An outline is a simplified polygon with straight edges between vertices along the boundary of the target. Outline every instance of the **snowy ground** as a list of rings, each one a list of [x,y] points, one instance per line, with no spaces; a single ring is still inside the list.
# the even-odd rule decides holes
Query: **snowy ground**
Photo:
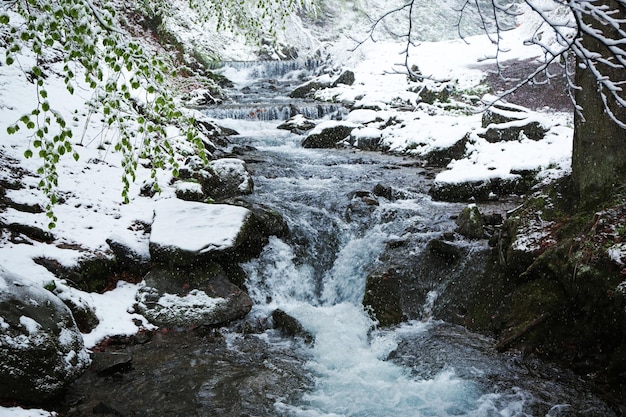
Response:
[[[155,201],[173,197],[174,190],[165,186],[163,193],[153,199],[139,196],[140,184],[149,177],[149,171],[140,168],[136,184],[131,187],[130,204],[122,204],[121,159],[108,145],[115,133],[104,128],[99,113],[91,114],[86,105],[91,92],[79,89],[73,96],[66,92],[62,79],[51,73],[48,79],[50,100],[73,126],[80,159],[75,163],[70,156],[60,161],[59,193],[65,201],[54,208],[59,220],[53,232],[55,245],[32,241],[21,243],[12,242],[5,234],[0,239],[0,263],[6,269],[42,285],[56,280],[58,286],[68,286],[32,259],[47,256],[67,266],[75,265],[85,252],[107,252],[106,239],[112,236],[129,243],[137,252],[147,254],[148,238],[133,225],[152,222]],[[407,92],[406,75],[394,73],[402,59],[400,54],[404,45],[392,42],[366,43],[354,52],[347,51],[355,45],[345,37],[326,47],[338,64],[354,69],[357,85],[326,90],[323,94],[336,100],[378,103],[388,116],[395,115],[402,123],[383,132],[383,137],[393,150],[440,148],[449,145],[467,133],[480,127],[480,114],[463,111],[444,111],[440,108],[421,107],[410,113],[392,110],[389,105],[399,100],[414,100],[414,94]],[[543,168],[545,177],[555,178],[568,172],[570,164],[572,125],[570,114],[550,112],[536,115],[552,130],[543,141],[536,142],[527,140],[492,144],[476,140],[467,159],[452,162],[437,178],[441,181],[462,181],[510,175],[511,170]],[[486,57],[494,53],[493,46],[485,36],[476,36],[463,41],[423,42],[411,51],[412,59],[422,72],[437,78],[453,80],[456,88],[467,92],[480,91],[484,73],[475,64],[491,62]],[[120,282],[117,288],[104,294],[85,293],[68,287],[68,291],[94,306],[101,323],[93,332],[84,335],[86,346],[92,347],[109,335],[131,334],[139,330],[134,321],[148,322],[131,310],[138,285]],[[35,174],[40,162],[37,158],[25,159],[23,155],[30,142],[29,132],[24,129],[14,135],[3,135],[0,147],[1,158],[14,160],[0,174],[2,180],[19,179],[26,187],[19,190],[7,190],[7,196],[17,203],[45,205],[46,201],[36,189],[38,179]],[[24,114],[30,112],[36,96],[34,88],[18,65],[0,65],[0,128],[3,133]],[[505,41],[509,51],[502,55],[503,60],[527,59],[539,56],[541,51],[522,46],[535,23],[521,21],[518,29],[505,33]],[[46,229],[47,219],[44,213],[30,214],[9,208],[0,214],[0,221],[6,224],[17,222]],[[43,411],[0,407],[0,414],[15,417],[49,415]],[[200,36],[201,25],[186,25],[186,38],[201,41],[206,35]],[[302,44],[318,45],[308,31],[301,31]],[[23,54],[19,63],[24,69],[32,64],[32,56]],[[171,174],[162,172],[158,181],[163,185],[168,183]],[[25,175],[9,170],[9,166],[27,170]],[[366,113],[354,113],[352,118],[369,117]],[[236,56],[244,56],[245,49],[241,48]]]

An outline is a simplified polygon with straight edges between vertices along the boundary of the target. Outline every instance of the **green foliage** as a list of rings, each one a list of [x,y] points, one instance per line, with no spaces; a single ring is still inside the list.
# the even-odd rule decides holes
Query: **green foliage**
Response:
[[[19,64],[36,89],[36,101],[31,112],[22,116],[6,129],[8,134],[14,134],[23,129],[29,131],[30,143],[24,154],[27,158],[38,157],[42,160],[39,187],[47,195],[49,203],[46,208],[50,228],[54,227],[57,220],[52,208],[58,199],[55,193],[58,183],[57,165],[61,157],[70,154],[76,161],[80,156],[75,149],[72,128],[48,97],[48,80],[51,64],[62,67],[61,76],[69,93],[73,95],[77,88],[90,89],[93,93],[90,104],[92,112],[103,115],[105,127],[117,135],[111,146],[122,155],[123,200],[128,201],[130,185],[135,179],[139,159],[146,158],[151,161],[152,177],[156,178],[156,169],[169,168],[175,176],[178,171],[175,146],[165,129],[169,125],[175,125],[183,132],[184,139],[194,144],[197,153],[206,160],[202,143],[192,121],[180,111],[174,102],[168,83],[174,75],[173,66],[166,60],[147,50],[123,30],[118,15],[111,2],[93,2],[89,0],[15,0],[5,5],[0,13],[0,29],[3,34],[1,45],[6,52],[4,59],[6,65]],[[304,7],[311,7],[310,0],[189,0],[189,4],[201,18],[215,20],[219,29],[242,33],[250,40],[266,34],[273,36],[283,25],[288,14]],[[172,4],[165,0],[144,0],[140,6],[145,14],[160,24],[162,16],[167,16]],[[27,69],[18,61],[26,53],[35,55],[35,65]]]

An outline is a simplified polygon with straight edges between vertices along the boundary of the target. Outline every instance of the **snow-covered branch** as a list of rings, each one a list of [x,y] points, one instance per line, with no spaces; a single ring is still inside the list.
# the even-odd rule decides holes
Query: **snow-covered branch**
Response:
[[[505,79],[502,53],[507,51],[503,41],[503,33],[510,28],[508,22],[524,13],[530,13],[538,17],[539,22],[533,34],[525,43],[539,47],[544,57],[534,70],[514,82],[514,86],[499,96],[503,98],[529,83],[549,82],[555,75],[550,72],[550,65],[558,63],[565,68],[565,75],[569,89],[568,93],[574,102],[575,108],[580,111],[582,103],[575,103],[573,92],[578,90],[574,79],[575,71],[590,71],[597,81],[597,87],[606,111],[614,122],[626,129],[626,118],[616,115],[616,109],[626,108],[626,95],[624,91],[626,83],[626,0],[526,0],[522,3],[500,0],[459,0],[457,8],[458,16],[456,23],[457,33],[462,40],[468,37],[463,29],[462,22],[472,16],[495,47],[495,54],[489,58],[495,59],[498,74]],[[396,15],[408,16],[408,20],[398,37],[406,40],[404,51],[404,71],[414,79],[422,76],[416,73],[409,59],[410,48],[416,44],[418,39],[418,30],[413,21],[413,14],[420,3],[416,0],[410,0],[389,9],[373,20],[367,38],[357,43],[357,48],[367,40],[376,41],[376,34],[385,21]],[[536,81],[539,75],[543,76],[543,81]],[[577,68],[571,63],[577,61]]]

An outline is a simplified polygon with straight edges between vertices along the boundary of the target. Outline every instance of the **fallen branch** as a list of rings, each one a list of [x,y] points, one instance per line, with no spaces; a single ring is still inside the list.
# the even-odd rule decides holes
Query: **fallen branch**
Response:
[[[495,345],[495,349],[499,352],[503,352],[507,350],[516,342],[532,330],[538,326],[546,321],[546,320],[552,315],[548,312],[542,314],[527,324],[522,328],[516,332],[512,335],[500,341]]]

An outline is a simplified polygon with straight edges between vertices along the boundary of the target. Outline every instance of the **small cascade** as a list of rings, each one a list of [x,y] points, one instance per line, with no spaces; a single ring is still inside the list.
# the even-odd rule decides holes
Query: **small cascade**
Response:
[[[328,118],[340,118],[348,112],[341,104],[292,99],[288,96],[295,87],[309,79],[322,64],[320,60],[302,60],[249,62],[228,62],[220,63],[217,70],[233,82],[236,86],[227,92],[231,102],[203,109],[204,114],[215,119],[225,119],[255,121],[284,121],[296,115],[301,115],[314,120]]]
[[[250,79],[272,79],[283,78],[288,74],[300,71],[312,72],[319,68],[324,63],[320,60],[314,59],[295,59],[293,60],[271,61],[227,61],[214,63],[212,70],[217,70],[223,72],[237,72],[246,76]]]
[[[237,105],[225,105],[208,108],[203,110],[203,113],[212,118],[219,119],[227,119],[257,121],[284,121],[296,115],[302,115],[310,119],[320,119],[342,114],[346,111],[342,106],[334,104],[320,103],[289,103],[285,104],[247,106]]]

